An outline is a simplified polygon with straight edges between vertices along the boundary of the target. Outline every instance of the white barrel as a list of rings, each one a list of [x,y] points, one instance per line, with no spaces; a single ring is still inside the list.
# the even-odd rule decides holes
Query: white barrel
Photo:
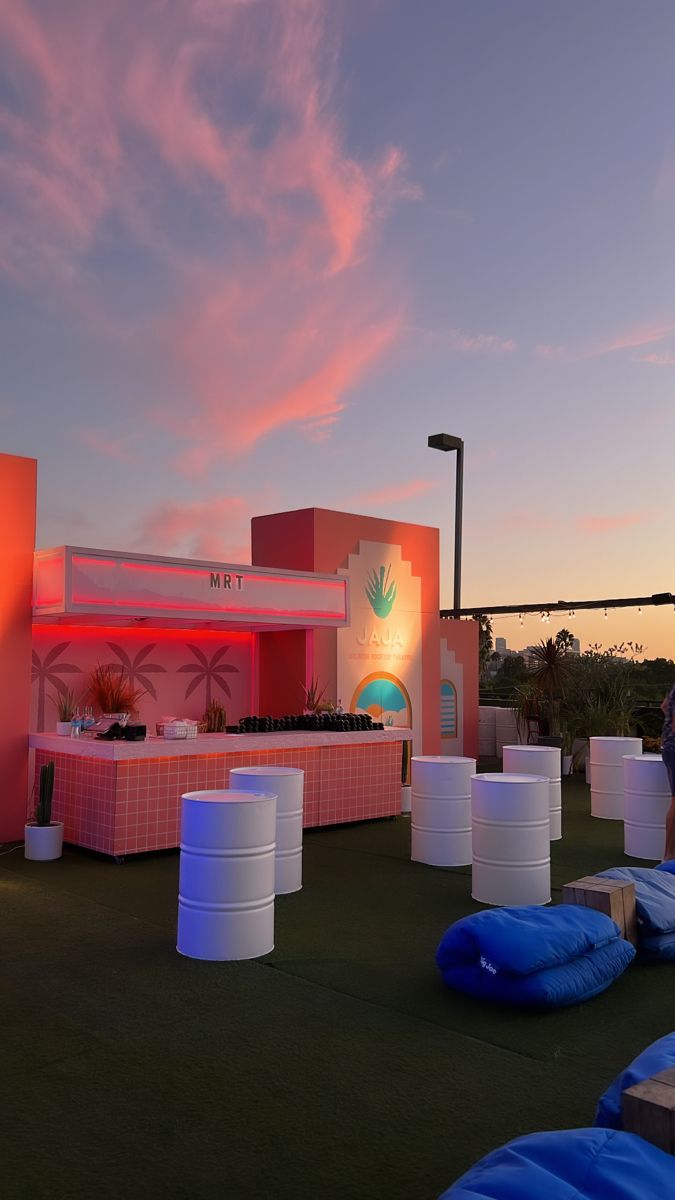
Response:
[[[411,813],[412,805],[412,789],[411,785],[401,785],[401,814],[407,814]]]
[[[250,959],[269,953],[274,948],[274,875],[276,795],[228,789],[187,793],[182,798],[177,951],[183,955],[194,958],[220,961]]]
[[[502,757],[503,747],[506,744],[511,744],[517,742],[519,736],[516,717],[516,710],[512,708],[496,708],[495,713],[496,725],[495,729],[496,743],[496,753],[498,757]]]
[[[665,848],[665,821],[671,802],[671,793],[667,771],[660,754],[644,754],[640,755],[628,755],[623,757],[624,805],[624,849],[627,856],[645,859],[662,860]]]
[[[476,759],[458,756],[413,756],[412,761],[411,835],[411,860],[436,866],[450,866],[469,865],[472,859],[471,838],[471,801],[470,780],[476,768]]]
[[[589,738],[590,748],[591,774],[591,816],[603,819],[624,820],[623,770],[623,755],[642,755],[642,739],[637,737],[593,736]]]
[[[479,705],[478,750],[479,757],[496,757],[496,708],[493,706]]]
[[[234,767],[230,772],[230,782],[233,786],[252,791],[263,791],[277,794],[276,821],[275,890],[277,895],[295,892],[302,888],[303,813],[304,771],[298,768],[288,768],[273,766]]]
[[[561,749],[553,747],[517,744],[503,747],[503,768],[505,772],[537,775],[549,777],[549,802],[550,840],[561,840],[562,834]]]
[[[515,905],[540,905],[550,902],[549,779],[528,774],[488,773],[474,775],[471,782],[472,840],[473,845],[472,898],[482,903],[504,906]]]

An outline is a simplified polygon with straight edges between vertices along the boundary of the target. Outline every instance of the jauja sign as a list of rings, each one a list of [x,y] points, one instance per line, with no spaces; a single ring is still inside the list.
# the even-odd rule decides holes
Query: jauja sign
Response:
[[[268,625],[333,626],[346,625],[349,618],[347,581],[341,577],[126,554],[67,546],[35,554],[34,613],[36,617],[63,614],[90,614],[140,616],[170,619],[226,620],[243,624],[258,622]]]

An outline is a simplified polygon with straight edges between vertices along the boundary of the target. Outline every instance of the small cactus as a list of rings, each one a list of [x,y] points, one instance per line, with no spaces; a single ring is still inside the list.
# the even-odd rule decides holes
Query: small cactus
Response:
[[[39,782],[39,797],[35,812],[35,821],[38,826],[46,826],[51,824],[52,803],[54,783],[54,762],[51,761],[41,767]]]
[[[212,701],[206,710],[203,720],[206,725],[206,732],[213,733],[219,733],[224,731],[226,727],[226,711],[222,705],[216,701]]]

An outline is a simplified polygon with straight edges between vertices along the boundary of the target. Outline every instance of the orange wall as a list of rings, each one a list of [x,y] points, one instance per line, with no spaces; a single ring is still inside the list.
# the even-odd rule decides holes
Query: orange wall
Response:
[[[0,511],[4,520],[0,542],[0,782],[0,841],[22,839],[27,809],[28,738],[31,680],[32,600],[32,577],[35,540],[37,462],[32,459],[0,454]]]
[[[349,554],[357,552],[360,540],[399,545],[403,557],[410,562],[412,573],[421,578],[423,710],[424,714],[423,753],[438,753],[440,748],[439,585],[439,534],[435,528],[322,509],[304,509],[252,519],[252,562],[256,565],[331,573],[347,565]],[[315,630],[313,637],[313,674],[327,685],[327,694],[336,699],[337,671],[337,636],[335,630]]]
[[[478,759],[479,683],[479,665],[478,661],[479,629],[478,621],[470,620],[460,620],[444,619],[440,621],[441,638],[449,649],[454,651],[456,661],[461,664],[463,671],[463,702],[461,707],[460,718],[462,725],[462,755]]]

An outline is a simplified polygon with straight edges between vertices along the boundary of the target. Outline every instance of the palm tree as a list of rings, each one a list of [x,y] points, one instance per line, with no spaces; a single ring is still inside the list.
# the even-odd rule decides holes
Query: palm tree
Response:
[[[63,674],[81,673],[81,668],[73,664],[65,662],[57,663],[59,657],[72,643],[67,641],[58,644],[48,651],[42,661],[36,651],[32,651],[32,682],[38,681],[37,732],[44,730],[45,710],[45,692],[46,684],[52,685],[60,696],[66,691],[67,685],[59,676]]]
[[[211,684],[215,684],[230,698],[231,690],[225,679],[221,678],[221,674],[238,673],[238,668],[220,661],[225,653],[231,648],[228,644],[215,652],[210,661],[200,648],[188,643],[188,647],[198,661],[194,663],[188,663],[178,668],[178,673],[190,673],[196,676],[189,684],[185,693],[186,700],[197,688],[201,683],[206,683],[206,698],[205,709],[210,707],[212,700]]]
[[[559,726],[560,702],[572,670],[570,658],[564,642],[549,638],[530,649],[530,654],[534,664],[530,672],[530,679],[540,689],[549,723],[549,733]]]
[[[155,686],[146,676],[151,673],[166,673],[166,668],[156,663],[148,663],[144,661],[155,648],[158,643],[151,643],[144,646],[132,660],[130,656],[120,645],[110,642],[106,643],[118,657],[121,662],[110,664],[110,666],[126,676],[132,689],[138,684],[157,701],[157,696]]]

